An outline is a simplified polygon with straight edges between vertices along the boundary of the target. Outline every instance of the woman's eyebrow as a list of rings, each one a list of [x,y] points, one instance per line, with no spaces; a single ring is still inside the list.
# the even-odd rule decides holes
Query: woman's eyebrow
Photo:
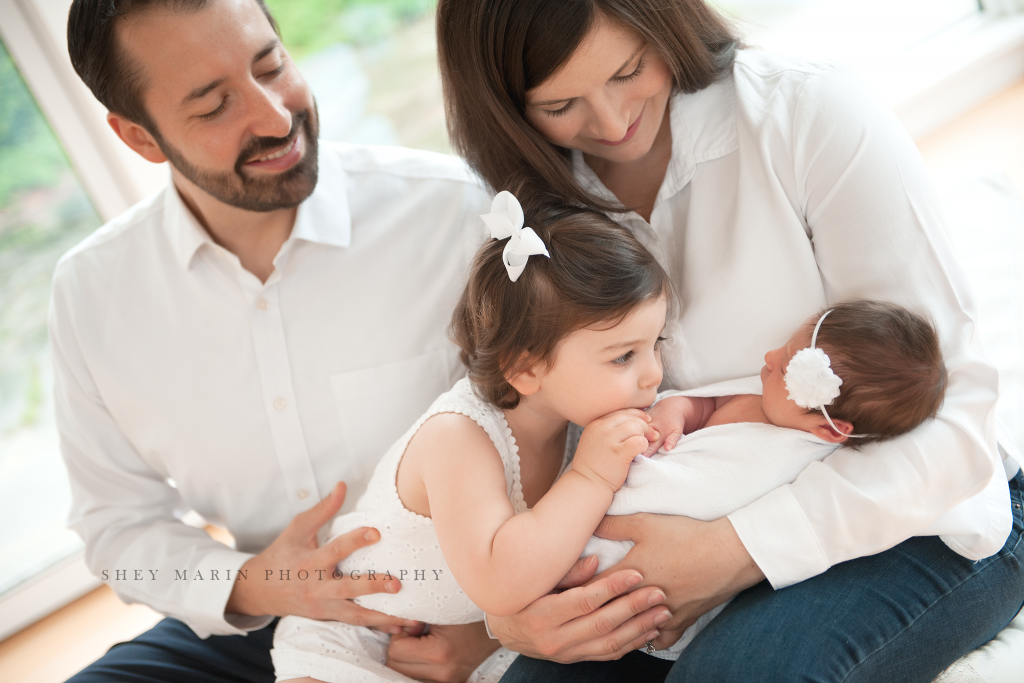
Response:
[[[614,78],[620,74],[646,47],[647,43],[643,42],[630,56],[610,78]],[[574,97],[538,102],[527,102],[531,106],[547,106],[562,103],[574,99]]]

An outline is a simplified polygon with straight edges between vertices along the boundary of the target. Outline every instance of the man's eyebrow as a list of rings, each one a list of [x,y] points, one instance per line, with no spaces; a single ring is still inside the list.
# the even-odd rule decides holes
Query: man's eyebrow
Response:
[[[224,83],[227,78],[220,78],[192,90],[182,101],[183,106],[202,98],[210,92]],[[254,65],[276,49],[281,42],[276,38],[271,41],[262,49],[258,52],[252,61]]]
[[[612,78],[616,77],[620,73],[647,47],[647,43],[645,42],[639,46],[613,75]],[[561,99],[529,103],[532,106],[547,106],[567,102],[573,98],[565,98]]]
[[[185,106],[193,102],[202,98],[210,92],[225,82],[226,78],[220,78],[202,86],[196,88],[189,93],[182,101],[182,106]]]

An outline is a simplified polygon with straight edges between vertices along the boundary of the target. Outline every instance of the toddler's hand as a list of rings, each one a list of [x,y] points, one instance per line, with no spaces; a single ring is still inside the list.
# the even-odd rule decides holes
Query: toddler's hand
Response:
[[[684,432],[685,422],[685,410],[687,403],[693,399],[681,396],[664,398],[647,411],[651,419],[650,427],[658,433],[657,439],[651,442],[642,455],[649,457],[656,453],[664,446],[666,451],[673,449]]]
[[[572,469],[592,479],[607,483],[613,491],[617,490],[625,480],[630,462],[648,448],[649,439],[658,439],[658,434],[650,426],[651,417],[643,411],[636,409],[625,409],[609,414],[590,423],[583,432],[573,460]]]

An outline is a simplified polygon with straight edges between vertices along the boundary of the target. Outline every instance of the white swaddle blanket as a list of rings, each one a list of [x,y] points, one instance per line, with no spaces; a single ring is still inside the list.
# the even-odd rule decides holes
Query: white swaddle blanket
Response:
[[[627,479],[615,495],[607,515],[627,515],[641,512],[685,516],[707,521],[723,517],[751,503],[776,488],[795,480],[807,465],[831,454],[839,447],[806,432],[760,423],[739,423],[704,428],[681,438],[674,449],[647,457],[639,456],[631,463]],[[762,393],[761,377],[755,376],[686,391],[671,391],[659,395],[659,400],[672,396],[710,397]],[[632,546],[632,542],[601,539],[595,536],[587,544],[583,554],[599,557],[599,572],[620,561]],[[677,659],[680,653],[726,605],[721,605],[698,619],[672,647],[652,653],[662,659]]]

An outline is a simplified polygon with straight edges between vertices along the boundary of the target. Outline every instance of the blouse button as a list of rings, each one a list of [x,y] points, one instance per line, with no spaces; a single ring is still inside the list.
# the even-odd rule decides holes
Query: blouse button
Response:
[[[306,499],[309,495],[309,494],[308,490],[304,489],[300,489],[296,494],[299,499]]]
[[[266,299],[262,298],[257,301],[257,308],[262,311],[266,311],[269,307],[269,303]]]
[[[287,404],[284,398],[279,397],[274,400],[273,404],[274,408],[280,411],[284,410]]]

